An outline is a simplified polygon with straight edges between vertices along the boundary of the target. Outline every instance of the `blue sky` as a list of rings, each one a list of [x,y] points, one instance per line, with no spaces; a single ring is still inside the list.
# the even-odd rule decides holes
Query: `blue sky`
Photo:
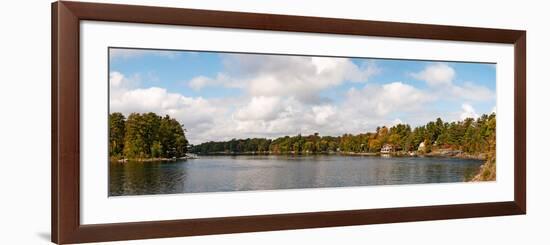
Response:
[[[237,54],[214,52],[143,50],[133,49],[110,49],[110,83],[111,97],[110,110],[124,113],[153,111],[159,114],[169,114],[185,124],[193,144],[208,140],[223,140],[235,137],[275,137],[283,135],[300,133],[305,134],[321,131],[321,135],[335,135],[345,132],[357,133],[372,130],[378,126],[402,122],[414,126],[423,124],[438,117],[451,121],[493,112],[496,105],[496,64],[352,58],[343,58],[253,54]]]

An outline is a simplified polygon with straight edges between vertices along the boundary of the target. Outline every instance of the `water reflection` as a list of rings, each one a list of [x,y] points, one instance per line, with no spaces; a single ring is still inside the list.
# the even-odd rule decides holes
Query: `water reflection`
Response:
[[[342,156],[333,155],[293,156],[204,156],[200,158],[186,161],[145,163],[132,162],[124,163],[110,163],[109,174],[109,196],[184,193],[263,190],[302,188],[407,184],[459,182],[465,181],[466,176],[471,176],[481,165],[483,161],[445,158]]]

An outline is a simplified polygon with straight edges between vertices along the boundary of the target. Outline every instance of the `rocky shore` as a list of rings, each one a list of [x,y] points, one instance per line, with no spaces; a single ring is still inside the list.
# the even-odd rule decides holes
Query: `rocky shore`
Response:
[[[471,154],[458,150],[444,149],[440,149],[436,150],[431,151],[433,152],[422,154],[418,154],[421,156],[426,156],[445,157],[450,157],[464,159],[485,160],[487,157],[485,153]]]

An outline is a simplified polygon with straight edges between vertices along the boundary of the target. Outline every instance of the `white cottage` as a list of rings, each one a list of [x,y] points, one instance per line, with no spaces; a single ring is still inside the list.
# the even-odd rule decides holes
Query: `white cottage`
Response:
[[[390,144],[384,144],[386,145],[382,145],[384,146],[382,147],[380,152],[383,154],[388,154],[392,152],[393,150],[393,146]]]

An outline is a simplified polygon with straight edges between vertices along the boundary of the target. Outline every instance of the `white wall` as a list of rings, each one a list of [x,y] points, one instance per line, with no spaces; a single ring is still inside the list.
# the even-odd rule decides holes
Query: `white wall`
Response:
[[[550,38],[550,30],[542,23],[550,21],[544,1],[524,1],[509,3],[501,1],[348,1],[319,1],[273,0],[265,1],[227,0],[209,1],[191,0],[187,1],[167,0],[161,1],[143,0],[107,2],[127,3],[225,10],[291,14],[394,21],[520,29],[527,29],[528,123],[528,215],[522,216],[424,222],[271,232],[135,241],[119,244],[293,244],[299,242],[305,244],[362,244],[366,242],[389,244],[405,243],[410,244],[468,244],[549,243],[547,220],[550,216],[550,197],[548,189],[550,185],[550,163],[545,156],[547,147],[545,139],[550,137],[547,127],[550,81],[547,75]],[[4,3],[0,17],[1,33],[0,106],[1,110],[0,129],[0,144],[1,164],[0,175],[2,198],[0,204],[1,244],[47,244],[49,239],[50,219],[50,13],[50,2],[42,0],[10,1]]]

